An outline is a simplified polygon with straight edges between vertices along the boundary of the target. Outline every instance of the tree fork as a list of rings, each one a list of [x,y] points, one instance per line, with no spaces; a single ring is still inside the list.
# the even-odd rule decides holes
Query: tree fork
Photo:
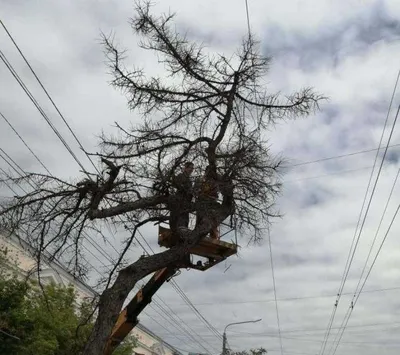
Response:
[[[163,252],[142,258],[120,271],[117,278],[112,287],[104,291],[100,297],[98,313],[94,328],[84,349],[83,355],[98,355],[103,353],[108,340],[125,300],[138,281],[150,274],[164,267],[178,262],[188,251],[192,247],[198,243],[209,231],[211,227],[211,221],[206,217],[202,224],[193,231],[180,233],[181,238],[186,242]],[[232,210],[232,206],[223,206],[218,214],[219,220],[223,220],[227,218]]]

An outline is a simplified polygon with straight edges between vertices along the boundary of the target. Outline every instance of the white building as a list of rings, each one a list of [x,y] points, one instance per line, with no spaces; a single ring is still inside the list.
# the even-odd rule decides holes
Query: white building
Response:
[[[81,281],[74,278],[62,265],[57,262],[50,262],[48,258],[44,257],[44,263],[40,272],[41,278],[46,283],[54,282],[66,286],[72,284],[76,291],[78,300],[95,297],[96,293],[90,286]],[[11,268],[17,263],[17,270],[21,275],[25,275],[36,267],[36,263],[32,256],[33,252],[32,248],[26,243],[16,237],[5,237],[0,234],[0,250],[7,248]],[[179,351],[152,332],[140,323],[133,329],[131,334],[135,336],[138,340],[138,347],[134,349],[134,355],[182,355]]]

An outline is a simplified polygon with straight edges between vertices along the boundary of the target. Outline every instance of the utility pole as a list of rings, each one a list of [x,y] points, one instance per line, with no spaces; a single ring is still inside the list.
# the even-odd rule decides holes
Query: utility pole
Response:
[[[226,331],[228,327],[235,325],[249,323],[256,323],[262,320],[263,319],[259,319],[255,320],[250,320],[246,321],[238,322],[231,323],[227,325],[226,326],[223,333],[223,342],[222,355],[228,355],[227,348],[227,338]]]
[[[226,333],[224,330],[223,337],[223,346],[222,355],[227,355],[226,352],[227,352],[226,349],[227,348],[226,343],[227,339],[226,338]]]

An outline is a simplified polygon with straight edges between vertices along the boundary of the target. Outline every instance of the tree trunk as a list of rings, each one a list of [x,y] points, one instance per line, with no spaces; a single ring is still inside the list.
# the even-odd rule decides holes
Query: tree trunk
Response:
[[[98,315],[92,332],[85,347],[83,355],[100,355],[104,352],[107,341],[125,301],[128,295],[139,280],[171,263],[180,259],[185,252],[185,248],[181,246],[176,248],[168,250],[164,252],[140,259],[119,272],[118,276],[112,287],[104,291],[100,297]]]
[[[182,236],[185,243],[173,247],[166,251],[146,257],[140,259],[120,271],[117,278],[112,287],[104,291],[100,297],[98,315],[92,332],[85,346],[83,355],[103,355],[106,344],[126,298],[137,282],[146,276],[181,259],[186,254],[190,248],[198,243],[200,239],[208,233],[211,227],[211,221],[207,217],[194,231],[184,232]],[[218,214],[217,219],[221,222],[228,217],[231,211],[231,206],[223,206]]]

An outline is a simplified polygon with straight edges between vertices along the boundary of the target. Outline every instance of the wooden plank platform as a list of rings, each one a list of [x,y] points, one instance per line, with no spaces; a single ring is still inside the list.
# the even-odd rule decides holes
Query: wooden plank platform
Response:
[[[190,250],[191,253],[202,257],[219,258],[224,258],[224,259],[237,253],[237,245],[229,243],[219,240],[213,239],[209,237],[204,237],[199,243],[199,244],[194,247]]]
[[[190,254],[191,254],[206,258],[215,259],[221,261],[237,253],[237,245],[219,240],[213,239],[209,237],[204,237],[197,245],[190,249]],[[170,229],[159,226],[159,237],[158,239],[159,245],[164,247],[169,248],[175,245],[178,241],[176,237],[174,239],[174,236]]]

